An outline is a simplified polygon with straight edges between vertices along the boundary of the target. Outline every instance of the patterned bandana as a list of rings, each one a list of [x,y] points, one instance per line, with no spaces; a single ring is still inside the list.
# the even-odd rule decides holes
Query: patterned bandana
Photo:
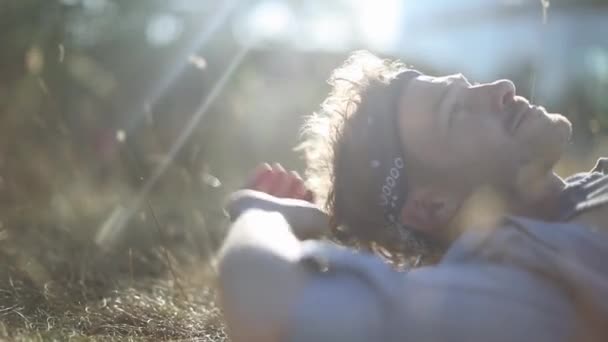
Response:
[[[395,226],[403,233],[410,230],[401,224],[401,211],[407,197],[407,180],[405,176],[405,162],[399,128],[398,117],[400,100],[406,84],[412,79],[420,75],[417,71],[411,69],[402,73],[388,85],[390,92],[390,102],[386,110],[377,111],[374,115],[368,118],[368,122],[372,137],[376,137],[370,147],[370,164],[378,189],[379,204],[383,211],[385,221],[391,226]]]

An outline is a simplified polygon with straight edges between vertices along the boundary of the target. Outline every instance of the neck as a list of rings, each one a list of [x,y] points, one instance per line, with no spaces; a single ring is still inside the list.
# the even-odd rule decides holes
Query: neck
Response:
[[[560,214],[559,210],[560,200],[560,195],[565,187],[565,182],[555,173],[551,169],[543,174],[533,177],[521,177],[518,181],[515,187],[515,191],[509,202],[512,203],[512,209],[513,214],[523,216],[552,221],[558,219]]]
[[[513,215],[550,221],[557,220],[559,216],[560,195],[565,186],[564,181],[550,169],[543,174],[537,173],[533,178],[530,172],[527,177],[519,177],[515,185],[505,186],[481,186],[463,197],[462,204],[449,224],[449,241],[467,230],[474,229],[492,229],[507,215]]]

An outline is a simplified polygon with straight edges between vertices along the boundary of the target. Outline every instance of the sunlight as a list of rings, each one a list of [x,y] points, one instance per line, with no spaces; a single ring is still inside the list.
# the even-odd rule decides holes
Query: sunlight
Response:
[[[158,78],[156,82],[153,82],[145,97],[140,101],[136,101],[129,117],[129,121],[125,126],[127,132],[131,131],[141,120],[147,109],[151,108],[155,105],[157,101],[174,82],[189,63],[190,58],[192,54],[203,49],[215,34],[225,25],[237,4],[238,0],[226,0],[211,21],[202,23],[206,25],[200,29],[200,33],[190,38],[190,41],[181,49],[176,53],[176,57],[173,64],[167,68],[167,71]]]
[[[373,49],[385,51],[390,50],[396,44],[399,37],[399,32],[401,28],[402,6],[403,1],[397,0],[378,0],[373,2],[364,0],[351,1],[357,16],[356,18],[365,43]]]
[[[171,43],[178,39],[183,30],[183,24],[175,15],[167,14],[163,14],[152,18],[149,22],[146,29],[146,38],[149,43],[156,46],[163,46]]]
[[[297,39],[295,44],[303,49],[320,48],[327,50],[336,50],[340,51],[345,49],[352,45],[353,39],[352,29],[347,19],[340,15],[332,14],[321,14],[310,22],[310,36],[313,43],[307,42],[310,46],[304,46],[304,44],[298,44]]]
[[[200,103],[196,111],[190,119],[177,139],[172,145],[166,156],[158,166],[154,170],[151,175],[133,200],[125,210],[119,209],[118,218],[112,219],[107,229],[109,231],[121,231],[129,222],[132,217],[142,206],[145,202],[148,194],[160,178],[173,162],[176,156],[190,137],[208,110],[224,89],[226,85],[251,50],[251,44],[242,48],[232,59],[229,65],[215,84],[208,94]]]
[[[604,83],[608,83],[608,53],[600,47],[591,47],[585,55],[584,60],[590,75],[594,75],[600,82]]]
[[[273,38],[285,34],[292,20],[293,20],[291,11],[288,6],[288,5],[281,1],[267,1],[257,5],[248,16],[246,23],[247,29],[256,32],[261,38]]]
[[[397,44],[401,27],[402,8],[403,2],[399,0],[380,0],[373,2],[362,0],[342,1],[329,4],[321,1],[310,1],[303,4],[294,3],[294,8],[290,7],[290,2],[274,0],[267,0],[261,2],[245,13],[244,20],[235,22],[236,33],[239,40],[246,41],[252,38],[275,42],[283,40],[288,41],[290,45],[303,50],[317,50],[338,51],[359,48],[363,46],[380,51],[392,51]]]

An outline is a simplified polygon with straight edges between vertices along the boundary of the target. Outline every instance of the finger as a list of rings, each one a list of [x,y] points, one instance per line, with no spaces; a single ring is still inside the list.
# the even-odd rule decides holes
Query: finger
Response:
[[[301,176],[296,171],[292,171],[294,176],[298,180],[292,187],[293,194],[292,197],[298,199],[306,201],[314,204],[314,193],[310,190],[308,188]]]
[[[293,170],[289,172],[290,175],[296,179],[300,181],[302,181],[302,178],[298,172],[294,170]]]
[[[303,180],[300,176],[296,171],[291,171],[290,176],[292,179],[289,190],[288,191],[288,197],[298,199],[303,199],[306,193],[306,188]]]
[[[296,199],[302,200],[306,200],[307,192],[308,191],[304,183],[299,183],[293,192],[293,193],[292,197]]]
[[[273,169],[269,170],[271,171],[268,171],[256,186],[255,190],[261,191],[269,194],[274,195],[274,189],[276,186],[277,181],[280,176],[280,174]]]
[[[272,167],[267,163],[261,163],[256,167],[251,175],[245,185],[245,189],[246,188],[256,189],[257,185],[260,184],[263,179],[268,176],[268,174],[272,171]]]
[[[279,163],[273,163],[272,168],[274,171],[279,172],[285,173],[286,171],[284,167]]]
[[[304,187],[303,182],[301,178],[298,173],[294,171],[289,171],[291,172],[286,172],[284,178],[283,178],[279,188],[277,190],[277,196],[281,197],[297,199],[301,199],[299,193],[300,189]]]
[[[289,181],[285,168],[279,163],[273,163],[272,168],[273,178],[272,183],[269,189],[269,193],[277,197],[285,197],[285,183]]]
[[[288,193],[291,186],[291,183],[293,180],[289,173],[285,171],[277,171],[275,168],[274,172],[276,172],[276,177],[272,187],[271,194],[278,197],[288,197]]]

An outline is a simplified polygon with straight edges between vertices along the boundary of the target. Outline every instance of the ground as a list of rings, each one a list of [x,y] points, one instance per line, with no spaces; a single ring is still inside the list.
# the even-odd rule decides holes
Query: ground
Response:
[[[0,290],[0,340],[21,341],[159,341],[163,340],[182,341],[227,341],[219,310],[215,304],[212,286],[201,284],[179,284],[168,279],[142,280],[125,287],[117,286],[114,290],[90,288],[77,283],[67,284],[54,284],[48,283],[42,288],[38,288],[20,279],[10,278]]]
[[[0,229],[0,341],[227,341],[219,309],[216,305],[213,282],[212,253],[197,254],[180,244],[141,245],[136,248],[126,248],[109,251],[96,245],[89,236],[76,237],[59,229],[31,224],[15,225],[5,222],[5,229]]]

